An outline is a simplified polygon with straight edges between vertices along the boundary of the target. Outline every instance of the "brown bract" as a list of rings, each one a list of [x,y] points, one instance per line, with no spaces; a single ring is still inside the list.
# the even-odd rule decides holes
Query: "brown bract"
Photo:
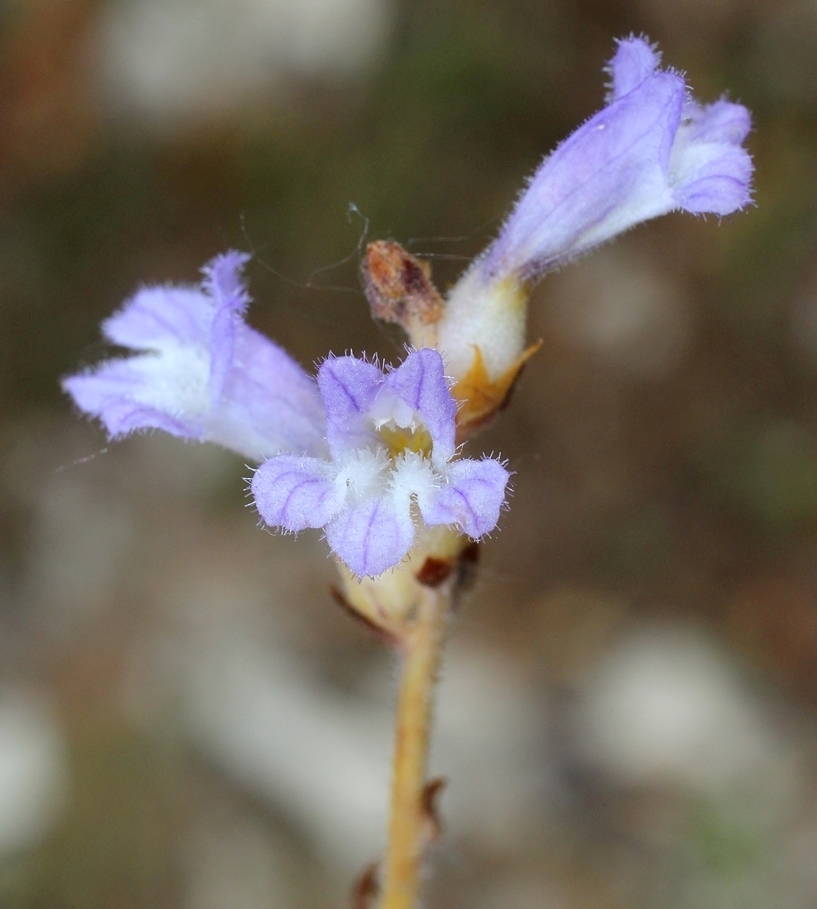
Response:
[[[456,566],[456,561],[453,559],[440,559],[429,555],[416,575],[418,581],[422,584],[433,587],[437,586],[447,579]]]
[[[380,889],[379,880],[380,865],[379,861],[373,861],[365,867],[353,885],[351,896],[351,909],[371,909]]]
[[[402,325],[410,335],[418,323],[425,326],[433,324],[441,318],[444,310],[444,301],[431,280],[429,265],[413,256],[394,241],[376,241],[367,245],[366,254],[361,264],[361,272],[365,291],[373,317]]]
[[[422,806],[426,821],[426,838],[428,844],[434,843],[441,835],[443,828],[438,806],[438,800],[441,793],[447,784],[447,780],[442,777],[437,777],[426,783],[422,796]]]

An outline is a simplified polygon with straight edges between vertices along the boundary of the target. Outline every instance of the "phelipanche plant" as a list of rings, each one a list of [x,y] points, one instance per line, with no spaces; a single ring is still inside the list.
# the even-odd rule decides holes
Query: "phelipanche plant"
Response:
[[[537,349],[525,340],[526,307],[531,290],[543,275],[641,222],[675,210],[725,216],[750,203],[752,162],[742,144],[751,126],[747,108],[723,99],[701,106],[691,97],[681,73],[660,68],[658,51],[642,38],[621,39],[609,67],[610,84],[606,105],[545,158],[528,183],[495,241],[476,259],[445,298],[434,286],[428,266],[390,240],[370,244],[362,263],[363,282],[373,318],[398,323],[405,331],[408,351],[401,363],[385,365],[364,356],[328,356],[313,378],[280,347],[248,326],[243,318],[250,300],[241,272],[249,256],[230,250],[205,265],[199,286],[143,287],[101,326],[107,340],[132,352],[65,379],[62,385],[82,412],[99,419],[113,440],[137,431],[158,429],[184,439],[220,444],[257,465],[248,484],[262,523],[285,531],[322,530],[340,573],[339,599],[393,645],[401,658],[390,817],[384,858],[376,873],[363,876],[357,897],[385,909],[414,909],[419,899],[420,865],[436,829],[433,799],[440,785],[425,779],[433,692],[449,617],[467,568],[472,571],[476,544],[496,527],[506,502],[510,474],[501,458],[463,456],[462,444],[502,409],[526,359]]]

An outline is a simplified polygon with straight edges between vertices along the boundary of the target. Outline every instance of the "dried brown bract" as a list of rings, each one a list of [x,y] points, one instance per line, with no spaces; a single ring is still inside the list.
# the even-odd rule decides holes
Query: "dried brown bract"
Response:
[[[444,301],[431,280],[429,265],[413,256],[395,241],[375,241],[368,245],[361,266],[363,284],[373,317],[386,321],[399,323],[412,337],[415,327],[432,325],[440,319],[444,310]]]

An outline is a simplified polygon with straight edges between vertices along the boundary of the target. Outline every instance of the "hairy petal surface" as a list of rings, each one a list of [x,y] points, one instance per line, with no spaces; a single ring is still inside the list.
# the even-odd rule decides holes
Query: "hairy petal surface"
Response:
[[[370,444],[372,440],[371,431],[367,423],[367,415],[383,382],[383,372],[375,365],[352,356],[331,357],[323,362],[318,372],[317,382],[326,412],[326,435],[331,450],[335,454]]]
[[[539,167],[497,239],[480,264],[486,279],[501,279],[513,274],[526,281],[580,254],[640,222],[679,209],[728,215],[750,201],[751,160],[741,146],[749,127],[749,113],[744,107],[722,100],[707,108],[685,102],[686,88],[681,75],[658,69],[659,56],[645,40],[632,38],[620,42],[610,66],[612,89],[608,105],[564,141]]]
[[[246,325],[241,316],[249,301],[239,275],[246,257],[234,252],[215,258],[206,269],[202,288],[155,287],[141,290],[102,326],[106,338],[135,352],[133,356],[113,359],[62,382],[80,409],[100,420],[112,438],[138,430],[159,429],[184,438],[215,442],[257,461],[283,450],[316,454],[323,450],[324,412],[315,383],[284,350]]]
[[[438,351],[428,348],[423,348],[410,353],[404,362],[386,376],[372,409],[375,414],[391,414],[398,426],[409,426],[415,414],[428,430],[433,442],[432,458],[436,466],[444,464],[453,456],[455,448],[455,428],[456,407],[445,376],[443,361]]]
[[[739,105],[721,100],[704,108],[691,101],[685,108],[683,121],[677,133],[670,160],[669,179],[677,205],[688,212],[726,215],[748,203],[750,199],[750,186],[753,167],[751,158],[741,144],[752,126],[748,110]]]
[[[398,367],[385,373],[376,365],[351,356],[329,358],[321,366],[318,373],[318,384],[326,413],[328,443],[335,457],[348,450],[378,444],[376,433],[384,424],[391,423],[400,428],[413,429],[421,425],[429,432],[433,445],[433,457],[436,464],[444,464],[454,455],[456,405],[450,393],[441,355],[432,348],[411,351]]]
[[[401,494],[387,494],[381,497],[361,502],[345,511],[327,525],[326,535],[331,548],[357,576],[376,576],[398,564],[408,552],[414,539],[415,530],[410,511],[410,500]]]
[[[319,528],[325,526],[343,507],[346,496],[346,486],[338,483],[337,472],[332,463],[319,459],[280,455],[267,460],[256,470],[250,486],[260,515],[269,526],[278,526],[294,532],[309,528]]]
[[[240,278],[241,270],[249,259],[250,255],[229,251],[212,260],[203,270],[204,276],[203,287],[215,304],[215,308],[210,335],[211,360],[210,373],[210,388],[211,406],[216,407],[222,396],[234,360],[236,335],[242,323],[242,316],[249,303],[249,297]]]
[[[498,461],[488,458],[480,460],[466,459],[453,462],[448,466],[446,473],[446,483],[438,488],[427,502],[419,501],[425,523],[429,525],[444,524],[455,525],[474,540],[495,529],[505,497],[509,473]]]
[[[117,438],[145,428],[155,428],[183,438],[200,439],[204,437],[203,421],[198,417],[206,391],[207,364],[197,351],[180,347],[164,360],[154,353],[107,361],[95,369],[63,380],[62,387],[70,395],[80,410],[101,420],[111,438]]]
[[[616,54],[607,68],[611,78],[610,91],[606,100],[609,104],[630,93],[640,86],[660,65],[660,55],[655,48],[646,41],[629,39],[619,42]]]
[[[445,376],[441,355],[431,348],[411,352],[400,366],[385,373],[373,364],[350,356],[328,359],[319,370],[318,383],[326,411],[330,458],[325,460],[279,455],[260,465],[252,481],[252,490],[260,515],[267,524],[290,530],[324,526],[331,550],[358,576],[376,576],[399,563],[412,546],[417,525],[453,524],[475,539],[496,526],[509,474],[497,461],[453,461],[456,407]]]

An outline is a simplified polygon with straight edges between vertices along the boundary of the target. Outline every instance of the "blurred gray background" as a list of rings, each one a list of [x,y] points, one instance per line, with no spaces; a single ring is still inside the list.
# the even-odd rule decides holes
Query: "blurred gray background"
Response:
[[[200,265],[227,246],[251,250],[252,321],[309,366],[333,349],[401,356],[402,338],[371,323],[356,274],[363,242],[392,237],[431,262],[444,288],[495,233],[527,176],[546,152],[603,104],[603,68],[617,36],[647,33],[705,102],[725,92],[753,109],[757,207],[722,222],[677,215],[646,225],[545,280],[531,305],[530,338],[543,340],[502,420],[472,443],[472,450],[501,451],[516,472],[513,505],[484,549],[480,579],[458,615],[443,676],[432,766],[450,780],[440,802],[447,830],[434,855],[427,906],[478,909],[811,909],[817,897],[817,0],[5,0],[0,13],[0,906],[46,909],[325,909],[344,905],[352,878],[382,847],[394,687],[394,660],[330,601],[333,567],[317,534],[278,538],[259,529],[245,496],[246,466],[228,453],[149,435],[112,445],[60,395],[58,378],[105,355],[98,323],[142,283],[197,280]]]

